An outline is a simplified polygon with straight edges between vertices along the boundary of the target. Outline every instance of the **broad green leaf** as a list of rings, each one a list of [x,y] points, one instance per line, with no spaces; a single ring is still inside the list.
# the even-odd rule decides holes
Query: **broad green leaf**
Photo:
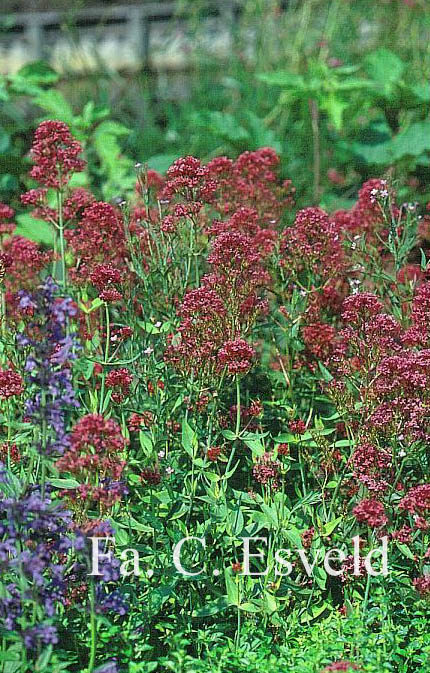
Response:
[[[240,610],[251,613],[256,613],[261,612],[261,607],[255,604],[248,601],[249,602],[242,603],[238,606]]]
[[[390,91],[393,85],[400,80],[405,68],[405,64],[396,54],[389,50],[384,48],[380,48],[367,56],[365,60],[365,69],[370,78],[383,88],[386,92]]]
[[[54,240],[54,234],[53,227],[46,222],[46,221],[34,218],[28,213],[22,213],[15,218],[17,223],[16,233],[37,243],[52,247]]]
[[[14,75],[14,79],[22,79],[35,84],[51,84],[56,83],[59,79],[59,74],[46,62],[39,60],[26,64]]]
[[[414,123],[405,130],[396,135],[393,140],[391,146],[391,150],[394,160],[398,160],[406,156],[418,156],[426,151],[430,151],[430,118],[424,121]]]
[[[178,157],[178,154],[158,154],[152,156],[144,162],[149,168],[156,171],[160,173],[165,173]]]

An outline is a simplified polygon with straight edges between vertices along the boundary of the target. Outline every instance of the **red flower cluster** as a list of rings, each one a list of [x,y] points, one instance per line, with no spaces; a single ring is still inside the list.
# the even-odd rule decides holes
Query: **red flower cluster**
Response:
[[[412,303],[411,320],[411,327],[406,330],[403,340],[405,344],[412,346],[419,346],[423,348],[430,348],[430,282],[424,282],[417,289]]]
[[[415,486],[409,490],[407,494],[399,501],[399,509],[402,509],[411,514],[416,514],[422,516],[430,513],[430,484],[420,484],[419,486]],[[428,527],[430,527],[430,522],[428,522]]]
[[[270,486],[271,488],[276,489],[279,487],[280,461],[274,460],[272,452],[266,452],[261,455],[253,467],[253,475],[255,480],[259,483]]]
[[[122,217],[120,212],[108,203],[102,202],[94,202],[84,210],[81,221],[75,229],[66,230],[65,235],[71,251],[79,263],[70,273],[72,279],[76,282],[84,282],[88,280],[92,272],[100,265],[104,266],[111,264],[115,267],[123,267],[125,260],[125,235]]]
[[[314,527],[312,527],[307,529],[301,534],[301,538],[302,544],[305,549],[310,547],[312,543],[315,534],[315,530]]]
[[[59,471],[70,473],[80,479],[86,480],[85,486],[85,498],[89,500],[101,500],[104,491],[97,486],[102,479],[117,480],[121,477],[125,463],[121,456],[125,449],[126,441],[122,435],[120,427],[114,420],[105,418],[98,414],[90,414],[80,418],[73,428],[70,437],[70,448],[58,460],[56,464]],[[115,493],[113,500],[120,499],[122,492],[119,488]],[[81,488],[80,495],[84,493]]]
[[[31,150],[31,155],[34,165],[30,172],[30,176],[46,187],[61,189],[67,184],[72,174],[83,170],[86,162],[80,158],[82,147],[72,136],[67,125],[62,122],[49,120],[41,123],[36,130],[33,144]]]
[[[252,239],[238,232],[222,232],[214,239],[208,261],[214,267],[214,273],[203,276],[201,287],[187,293],[178,312],[182,320],[178,335],[171,338],[171,342],[166,354],[166,358],[184,372],[198,371],[201,377],[219,372],[226,366],[229,374],[244,373],[249,370],[254,351],[243,339],[243,335],[248,331],[263,307],[257,293],[258,289],[269,283],[270,278],[262,265],[262,257],[253,245]]]
[[[37,278],[40,271],[49,263],[53,255],[49,252],[43,252],[35,242],[21,236],[12,236],[3,240],[3,251],[7,255],[8,262],[7,275],[5,281],[6,289],[10,292],[16,292],[23,289],[30,289],[37,285]]]
[[[21,202],[25,205],[34,207],[32,214],[35,218],[42,219],[58,225],[59,214],[57,210],[49,206],[47,202],[47,198],[48,192],[47,188],[39,188],[37,189],[32,189],[21,195]],[[64,200],[62,211],[63,226],[79,219],[86,207],[95,201],[94,196],[89,192],[81,187],[76,189],[67,191],[68,196]]]
[[[146,410],[140,413],[132,413],[129,418],[128,423],[128,428],[130,432],[138,432],[144,428],[150,428],[154,421],[154,417],[151,411]]]
[[[357,665],[349,661],[344,660],[340,660],[332,663],[325,667],[322,671],[322,673],[339,672],[343,672],[354,671],[359,670]]]
[[[203,202],[210,203],[213,199],[217,184],[210,176],[210,172],[208,167],[204,166],[199,159],[191,156],[181,158],[177,159],[167,171],[167,179],[160,193],[160,200],[169,199],[177,195],[182,196],[186,201],[195,202],[202,204]]]
[[[213,206],[223,215],[230,215],[242,207],[251,208],[257,211],[260,224],[272,228],[279,220],[286,208],[292,204],[294,191],[290,181],[285,181],[280,187],[278,175],[280,160],[274,149],[268,147],[264,147],[252,152],[244,152],[234,161],[226,157],[218,157],[209,162],[208,167],[209,175],[218,183]]]
[[[259,220],[258,211],[254,208],[240,206],[237,211],[233,213],[229,219],[225,221],[215,220],[207,227],[207,233],[212,236],[217,236],[222,233],[236,232],[252,238],[253,244],[258,252],[265,256],[269,255],[273,251],[277,238],[277,230],[270,228],[264,228],[258,225]]]
[[[18,464],[21,458],[20,451],[15,443],[11,444],[5,443],[0,446],[0,462],[7,464],[8,459],[10,456],[11,463]]]
[[[345,322],[355,326],[361,327],[371,318],[376,315],[382,313],[383,306],[382,303],[377,296],[369,292],[364,292],[348,296],[343,303],[342,317]]]
[[[221,453],[221,447],[216,446],[212,446],[207,449],[207,451],[206,455],[209,461],[213,462],[217,461]]]
[[[120,291],[115,288],[115,284],[119,284],[122,280],[122,276],[121,272],[110,264],[97,264],[89,275],[89,279],[99,292],[99,297],[107,303],[111,303],[122,300],[122,295]]]
[[[422,598],[430,599],[430,575],[424,575],[420,577],[413,580],[413,584],[415,588],[418,592]]]
[[[89,278],[93,285],[100,291],[106,288],[106,286],[121,283],[121,272],[110,264],[98,264],[90,274]]]
[[[382,205],[386,202],[389,206],[393,217],[397,216],[398,210],[395,204],[395,193],[385,180],[372,178],[363,184],[359,192],[359,197],[357,203],[349,210],[341,210],[334,213],[332,220],[345,231],[355,234],[365,234],[367,243],[373,243],[378,241],[378,235],[386,235],[386,222]]]
[[[299,276],[303,274],[325,281],[338,276],[344,268],[345,262],[341,242],[340,227],[335,224],[321,208],[313,207],[299,211],[292,226],[285,229],[282,235],[281,242],[282,265],[291,273]]]
[[[314,358],[323,363],[327,363],[331,356],[334,350],[335,337],[336,332],[333,326],[325,323],[318,323],[305,326],[302,331],[303,340],[306,347],[306,355],[304,359],[307,364],[311,363]]]
[[[292,433],[299,435],[303,435],[306,431],[306,426],[305,422],[301,419],[296,419],[298,420],[291,420],[289,424],[289,428]]]
[[[144,468],[141,472],[140,479],[143,484],[149,486],[154,486],[158,485],[161,481],[161,476],[158,466],[153,468]]]
[[[277,452],[278,456],[288,456],[290,453],[290,449],[288,444],[286,443],[281,443],[277,445]]]
[[[24,389],[23,379],[18,373],[10,369],[6,370],[0,369],[0,399],[8,399],[8,398],[21,395]]]
[[[115,370],[110,371],[107,376],[105,382],[106,388],[113,390],[112,395],[112,399],[116,404],[122,403],[124,399],[128,396],[133,377],[127,368],[120,368]]]
[[[15,224],[7,221],[14,217],[15,211],[6,204],[0,202],[0,241],[3,236],[12,234],[15,228]]]
[[[221,368],[226,367],[229,374],[231,375],[246,374],[251,368],[253,359],[255,355],[255,351],[247,342],[242,339],[238,339],[226,342],[225,343],[218,353],[218,362]]]
[[[363,499],[353,508],[353,512],[358,522],[365,523],[372,528],[379,528],[385,525],[388,521],[383,504],[375,499]]]
[[[378,449],[368,441],[364,440],[355,448],[352,458],[354,468],[354,476],[371,491],[379,494],[385,492],[389,485],[389,481],[392,474],[392,456],[390,451],[386,449]]]

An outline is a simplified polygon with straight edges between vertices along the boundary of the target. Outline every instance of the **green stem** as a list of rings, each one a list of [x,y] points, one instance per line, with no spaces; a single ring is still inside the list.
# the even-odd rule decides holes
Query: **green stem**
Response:
[[[61,190],[57,190],[57,201],[58,221],[59,239],[61,262],[61,282],[64,293],[66,291],[67,283],[66,270],[65,247],[64,231],[63,208],[63,195]]]
[[[105,385],[106,371],[105,368],[109,361],[109,355],[110,333],[110,320],[109,309],[107,303],[105,303],[105,312],[106,334],[105,349],[103,367],[101,387],[99,412],[103,413]]]
[[[236,414],[236,428],[235,433],[237,438],[238,436],[240,431],[241,411],[241,406],[240,387],[239,378],[240,377],[236,376],[236,407],[237,405]]]
[[[0,307],[0,321],[1,335],[4,340],[6,339],[6,304],[5,291],[2,289],[0,289],[1,304]],[[3,281],[0,281],[0,285],[1,283]]]
[[[94,581],[91,581],[90,606],[91,611],[90,620],[90,633],[91,637],[90,648],[90,653],[89,662],[88,666],[87,673],[93,673],[95,664],[96,657],[97,641],[97,624],[95,610],[95,594]]]

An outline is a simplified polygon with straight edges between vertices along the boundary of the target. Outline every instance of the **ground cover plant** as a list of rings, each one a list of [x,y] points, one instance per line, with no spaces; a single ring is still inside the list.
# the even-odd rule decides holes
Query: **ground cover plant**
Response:
[[[363,183],[351,208],[329,212],[313,205],[297,209],[294,179],[280,177],[280,157],[270,146],[204,162],[193,156],[180,157],[162,174],[137,163],[134,193],[105,202],[91,192],[87,160],[92,143],[83,147],[63,121],[46,119],[36,128],[30,154],[31,166],[19,206],[32,220],[33,240],[15,232],[14,211],[6,202],[0,208],[1,341],[0,542],[0,663],[4,673],[35,671],[103,673],[166,671],[415,671],[427,670],[430,653],[428,629],[430,585],[429,382],[430,280],[428,274],[429,208],[397,199],[399,183],[376,176]],[[372,574],[364,558],[385,543],[387,548],[387,573],[374,555]],[[330,549],[338,549],[329,569],[322,560]],[[98,572],[94,572],[94,548],[99,551]],[[173,552],[180,544],[180,566]]]

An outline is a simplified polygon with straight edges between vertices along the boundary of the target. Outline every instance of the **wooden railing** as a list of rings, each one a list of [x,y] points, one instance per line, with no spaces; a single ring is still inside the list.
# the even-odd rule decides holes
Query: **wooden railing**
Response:
[[[68,70],[94,68],[112,58],[112,68],[134,68],[160,65],[160,55],[154,59],[153,42],[160,51],[164,49],[159,34],[163,31],[168,35],[170,25],[172,30],[187,23],[189,16],[185,13],[178,14],[178,2],[162,0],[157,2],[149,1],[136,5],[118,5],[86,8],[75,11],[70,15],[61,11],[29,12],[14,14],[4,13],[0,21],[6,28],[0,31],[0,71],[14,70],[26,62],[42,59],[57,62],[63,51],[64,65],[59,67]],[[225,34],[227,42],[236,18],[239,14],[244,0],[206,0],[206,11],[201,20],[203,27],[216,19],[219,32]],[[71,30],[63,29],[69,23]],[[93,49],[93,57],[88,56]],[[167,52],[170,47],[167,39]],[[172,66],[172,58],[168,61]]]

